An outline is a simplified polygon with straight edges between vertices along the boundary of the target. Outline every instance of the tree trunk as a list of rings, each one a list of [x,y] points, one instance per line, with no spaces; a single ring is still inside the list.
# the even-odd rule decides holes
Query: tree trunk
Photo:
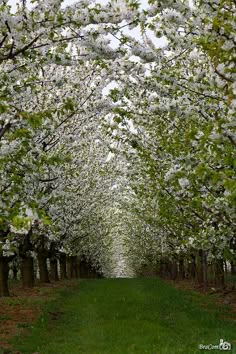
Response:
[[[179,277],[181,280],[185,279],[185,273],[184,260],[182,257],[179,261]]]
[[[39,270],[40,282],[46,283],[50,283],[49,276],[47,264],[47,257],[39,253],[38,256],[38,262]]]
[[[78,260],[77,265],[77,270],[78,278],[81,278],[81,269],[80,260]]]
[[[21,273],[22,283],[23,287],[28,288],[32,288],[34,285],[34,261],[32,257],[28,256],[29,252],[33,250],[33,246],[31,242],[32,231],[32,227],[28,233],[24,236],[20,245],[19,246],[19,255],[21,259]]]
[[[231,260],[230,266],[231,264],[231,275],[235,275],[236,273],[236,263],[232,261]]]
[[[224,266],[223,259],[217,259],[215,263],[215,281],[216,287],[220,289],[224,289],[225,288],[224,275]]]
[[[66,262],[66,255],[62,254],[61,256],[60,254],[60,276],[61,280],[67,279],[67,275]]]
[[[77,256],[72,256],[72,272],[71,274],[72,278],[78,278],[78,260]]]
[[[82,259],[80,262],[80,277],[83,278],[89,278],[90,276],[89,272],[89,268],[88,264],[86,260]]]
[[[190,277],[191,279],[195,279],[196,275],[196,258],[194,254],[191,254],[191,258],[190,269]]]
[[[32,257],[23,257],[22,260],[21,270],[22,282],[24,288],[32,288],[34,285],[34,262]]]
[[[17,280],[18,270],[17,265],[15,264],[12,265],[13,279],[16,280]]]
[[[5,296],[11,296],[9,295],[8,282],[8,271],[9,273],[8,259],[5,257],[0,256],[0,297]]]
[[[202,250],[199,250],[197,262],[197,279],[198,283],[202,285],[203,283],[203,273],[202,258]]]
[[[80,278],[85,278],[84,273],[84,261],[82,260],[80,260],[79,266],[79,270]]]
[[[167,278],[169,274],[168,270],[168,266],[166,261],[162,260],[160,262],[160,277]]]
[[[176,280],[176,279],[178,275],[178,270],[177,263],[176,261],[172,261],[169,263],[170,275],[170,279],[175,280]]]
[[[203,265],[203,286],[205,291],[207,290],[208,284],[208,276],[207,261],[207,252],[205,251],[203,251],[203,261],[202,259]]]
[[[204,290],[207,290],[208,284],[207,267],[207,252],[200,249],[199,252],[198,273],[198,282],[203,286]]]
[[[53,281],[59,281],[58,268],[57,264],[57,260],[58,259],[54,258],[50,260],[50,276]]]
[[[70,256],[68,256],[66,261],[67,271],[67,275],[68,279],[71,279],[72,277],[72,257]]]
[[[71,257],[67,257],[67,275],[68,279],[78,278],[78,269],[77,260],[77,256],[69,256]]]

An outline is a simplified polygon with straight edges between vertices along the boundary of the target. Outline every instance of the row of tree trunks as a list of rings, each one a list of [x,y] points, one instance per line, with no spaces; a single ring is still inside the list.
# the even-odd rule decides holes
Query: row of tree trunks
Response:
[[[40,282],[45,283],[49,283],[51,278],[52,281],[59,281],[58,264],[58,260],[55,258],[50,259],[50,273],[47,265],[47,257],[43,254],[38,255],[39,278]],[[60,279],[63,280],[69,278],[69,279],[78,277],[77,267],[74,265],[77,265],[77,257],[70,257],[67,261],[66,255],[62,255],[60,258]],[[30,257],[22,259],[22,274],[21,272],[22,278],[23,286],[29,288],[34,287],[34,265],[33,258]],[[72,267],[67,267],[67,264],[70,264],[72,261]]]
[[[89,262],[84,259],[81,259],[79,265],[79,277],[82,278],[99,278],[100,276],[96,269],[89,263],[91,262]]]
[[[50,281],[56,281],[81,277],[82,278],[97,278],[101,276],[91,264],[84,259],[79,261],[76,256],[66,256],[66,254],[60,254],[59,260],[55,255],[53,256],[42,249],[38,249],[37,256],[40,283],[49,283]],[[0,256],[0,296],[9,296],[8,284],[9,262],[12,261],[12,270],[14,278],[17,278],[18,269],[16,264],[20,264],[20,269],[22,284],[23,288],[33,288],[35,284],[35,273],[34,258],[30,254],[30,244],[26,236],[25,242],[20,250],[21,252],[19,262],[15,257],[14,262],[12,258]],[[48,259],[50,263],[50,272],[48,269]],[[59,262],[60,273],[59,277],[58,264]],[[52,256],[49,258],[46,256],[48,255]]]
[[[38,255],[37,259],[38,260],[39,278],[40,282],[45,283],[49,283],[51,279],[53,281],[59,281],[58,262],[57,258],[50,258],[50,273],[47,265],[47,257],[44,255]],[[20,270],[22,283],[23,288],[33,288],[35,284],[35,272],[34,261],[33,257],[21,254]],[[60,259],[60,280],[78,278],[78,264],[77,257],[70,257],[67,259],[66,255],[62,255]],[[0,297],[9,296],[8,280],[9,268],[9,262],[12,261],[12,258],[0,256]],[[13,277],[17,279],[18,270],[14,265],[12,269],[13,271]]]
[[[196,253],[192,253],[189,258],[184,258],[184,256],[179,257],[175,259],[170,260],[164,259],[160,260],[159,265],[159,276],[165,278],[173,280],[195,279],[202,288],[206,291],[209,285],[209,281],[208,277],[210,277],[211,282],[214,282],[216,288],[223,289],[225,288],[225,270],[227,267],[226,262],[222,259],[217,259],[209,264],[208,263],[208,256],[207,251],[201,249]],[[232,274],[236,270],[236,266],[231,261],[231,270]]]

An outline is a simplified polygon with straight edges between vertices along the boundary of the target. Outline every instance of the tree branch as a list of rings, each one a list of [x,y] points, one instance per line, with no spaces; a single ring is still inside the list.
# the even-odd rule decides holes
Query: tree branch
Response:
[[[8,123],[0,130],[0,141],[1,139],[8,130],[10,129],[11,125],[12,124]]]

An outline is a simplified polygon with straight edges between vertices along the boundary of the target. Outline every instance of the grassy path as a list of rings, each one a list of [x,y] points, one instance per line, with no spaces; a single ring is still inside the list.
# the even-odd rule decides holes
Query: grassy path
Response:
[[[232,343],[236,338],[236,329],[235,322],[221,319],[221,314],[219,310],[201,295],[178,290],[158,279],[115,279],[81,280],[73,289],[61,290],[56,300],[48,303],[43,315],[27,337],[15,340],[15,348],[23,354],[39,353],[44,354],[126,354],[130,353],[167,354],[182,353],[180,354],[205,353],[210,351],[198,350],[198,344],[218,344],[221,338]],[[230,353],[235,353],[236,343]],[[220,351],[211,350],[210,353],[219,353]],[[204,300],[207,311],[201,304]]]

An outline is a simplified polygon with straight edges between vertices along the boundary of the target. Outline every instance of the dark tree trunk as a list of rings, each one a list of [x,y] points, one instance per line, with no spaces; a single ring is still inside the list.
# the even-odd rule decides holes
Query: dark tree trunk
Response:
[[[225,288],[224,273],[224,266],[223,259],[217,259],[215,263],[215,283],[216,287],[220,289],[224,289]]]
[[[58,269],[57,260],[56,258],[52,259],[50,261],[50,274],[51,280],[55,281],[59,281]]]
[[[68,279],[78,278],[78,271],[77,256],[70,256],[68,257],[67,258],[67,275]]]
[[[194,254],[191,254],[191,261],[189,265],[189,276],[191,279],[195,279],[196,275],[196,258]]]
[[[67,274],[66,259],[66,255],[62,254],[60,256],[60,279],[62,280],[67,279]]]
[[[48,256],[50,260],[50,274],[51,280],[55,281],[59,281],[58,266],[58,258],[57,243],[53,241],[52,241],[50,245],[49,252],[48,251]]]
[[[83,278],[88,278],[90,277],[89,266],[86,260],[82,259],[80,262],[80,277]]]
[[[4,257],[2,251],[0,253],[0,297],[7,296],[9,296],[8,280],[9,270],[9,262],[15,257]],[[0,239],[1,243],[4,243],[5,242],[10,231],[9,229],[4,230],[6,231],[1,230],[0,233]]]
[[[203,251],[203,262],[202,260],[203,264],[203,282],[204,290],[207,290],[208,286],[208,272],[207,257],[207,252],[205,251]]]
[[[47,283],[51,282],[50,281],[49,278],[49,274],[47,264],[47,259],[49,255],[49,252],[47,248],[47,238],[45,235],[41,234],[38,239],[36,250],[37,250],[37,255],[39,271],[40,282]]]
[[[202,257],[202,250],[199,250],[198,256],[197,267],[197,279],[198,283],[202,285],[203,283],[203,272]]]
[[[92,266],[91,262],[82,258],[78,263],[78,259],[75,255],[73,258],[73,268],[72,268],[74,273],[73,277],[88,278],[98,278],[98,273],[96,269]]]
[[[77,256],[73,256],[72,259],[72,274],[71,272],[72,278],[78,278],[78,260]]]
[[[8,262],[9,262],[7,258],[2,256],[0,256],[0,297],[7,296],[9,296],[8,281],[8,277],[9,267]]]
[[[198,277],[198,282],[203,286],[204,290],[207,290],[208,284],[207,267],[207,252],[200,249],[199,252]]]
[[[13,277],[14,280],[17,280],[18,270],[17,265],[13,263],[12,267]]]
[[[97,278],[97,274],[96,270],[92,265],[91,263],[88,263],[88,272],[89,278]]]
[[[176,280],[176,279],[178,275],[178,271],[177,262],[175,261],[173,261],[169,263],[170,275],[170,279],[175,280]]]
[[[231,274],[234,275],[236,274],[236,262],[231,261],[230,266],[231,264]]]
[[[29,256],[29,252],[33,250],[33,246],[31,242],[32,231],[32,227],[27,234],[25,234],[21,244],[19,246],[19,253],[21,260],[21,272],[22,284],[24,288],[32,288],[34,285],[34,262],[33,258]]]
[[[86,274],[85,273],[86,269],[84,260],[81,260],[80,263],[80,278],[86,278]]]
[[[50,283],[48,270],[47,263],[47,257],[40,252],[39,254],[38,252],[38,262],[39,270],[40,282],[46,283]]]
[[[21,268],[22,284],[24,288],[32,288],[34,285],[34,262],[32,257],[23,257],[22,260]]]
[[[167,278],[168,278],[169,274],[167,262],[162,260],[160,262],[160,277]]]
[[[185,271],[184,260],[182,257],[179,261],[179,277],[181,280],[185,279]]]
[[[67,275],[68,279],[71,279],[72,277],[72,266],[73,268],[72,261],[72,257],[70,256],[68,256],[66,260],[67,271]]]
[[[77,270],[78,278],[81,278],[81,271],[80,260],[78,260],[77,265]]]

